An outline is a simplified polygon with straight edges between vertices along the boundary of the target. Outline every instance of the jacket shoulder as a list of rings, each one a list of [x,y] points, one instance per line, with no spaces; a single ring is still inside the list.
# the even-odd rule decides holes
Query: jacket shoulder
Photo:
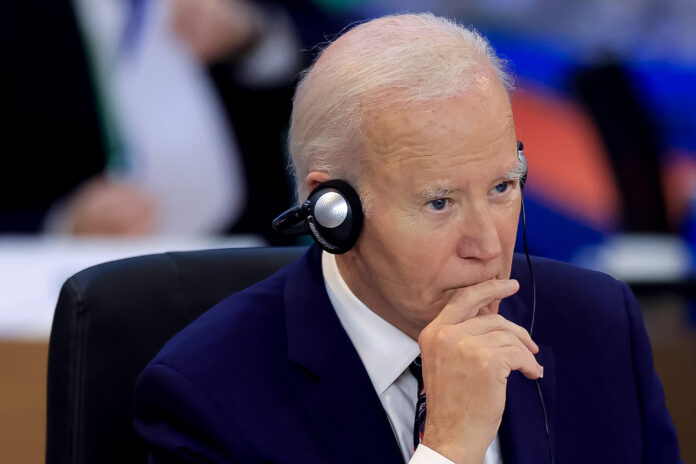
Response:
[[[543,278],[554,283],[566,283],[575,285],[579,282],[590,282],[596,285],[620,285],[621,283],[611,276],[605,273],[580,267],[552,259],[535,256],[530,256],[531,265],[536,279]],[[515,253],[513,259],[512,273],[514,278],[521,279],[525,281],[529,280],[529,267],[525,255],[521,253]]]
[[[574,334],[603,333],[609,334],[613,331],[627,332],[629,323],[630,312],[637,308],[632,292],[626,284],[604,273],[586,269],[549,259],[537,257],[531,257],[533,280],[525,256],[521,254],[515,254],[511,277],[518,279],[520,286],[517,299],[530,308],[536,291],[537,309],[536,319],[539,324],[539,330],[546,328]]]
[[[532,272],[531,274],[525,255],[516,253],[514,257],[511,276],[520,282],[520,286],[527,293],[535,286],[538,294],[577,299],[581,301],[597,301],[624,302],[626,289],[630,292],[626,284],[605,273],[579,267],[551,259],[533,256],[530,257]]]

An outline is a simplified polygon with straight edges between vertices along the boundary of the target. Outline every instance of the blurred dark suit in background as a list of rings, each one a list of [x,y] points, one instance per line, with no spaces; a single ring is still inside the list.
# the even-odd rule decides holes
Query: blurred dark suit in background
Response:
[[[32,2],[9,0],[0,4],[0,116],[2,122],[0,145],[5,163],[0,172],[0,233],[33,233],[42,231],[48,213],[58,200],[68,198],[89,180],[101,178],[107,168],[110,150],[101,97],[93,60],[90,56],[76,13],[75,2],[60,0]],[[238,58],[223,57],[206,62],[207,72],[222,105],[225,122],[236,142],[245,181],[244,202],[238,215],[217,232],[260,234],[272,244],[283,243],[285,239],[272,234],[270,221],[288,206],[292,197],[286,172],[285,139],[295,73],[290,73],[290,78],[273,82],[269,85],[256,85],[238,78]],[[318,40],[334,26],[323,20],[321,13],[308,2],[266,2],[256,2],[262,11],[285,6],[302,39],[301,47],[312,48],[307,40]],[[310,56],[300,56],[298,71]]]

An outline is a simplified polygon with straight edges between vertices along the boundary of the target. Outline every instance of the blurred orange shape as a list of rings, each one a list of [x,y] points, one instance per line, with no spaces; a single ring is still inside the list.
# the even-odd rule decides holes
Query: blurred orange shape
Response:
[[[608,157],[599,133],[592,121],[580,105],[549,90],[522,83],[512,95],[512,106],[518,138],[524,142],[529,168],[529,189],[542,198],[545,204],[554,209],[599,230],[613,229],[618,222],[620,211],[619,194]]]

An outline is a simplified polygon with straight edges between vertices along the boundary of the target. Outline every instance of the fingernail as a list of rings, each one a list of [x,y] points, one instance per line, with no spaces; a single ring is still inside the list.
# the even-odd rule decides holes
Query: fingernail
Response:
[[[509,287],[512,289],[516,289],[520,286],[519,285],[518,281],[514,279],[510,279],[508,282]]]
[[[539,368],[540,366],[540,373],[539,378],[543,378],[544,376],[544,367],[540,365]]]

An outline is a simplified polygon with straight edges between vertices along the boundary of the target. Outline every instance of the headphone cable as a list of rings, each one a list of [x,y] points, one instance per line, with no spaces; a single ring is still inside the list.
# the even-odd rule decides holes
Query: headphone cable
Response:
[[[525,254],[531,280],[533,293],[532,316],[529,333],[532,337],[534,327],[536,310],[536,288],[533,270],[528,248],[526,229],[526,214],[523,196],[520,190],[521,200],[522,219],[523,239]],[[542,409],[544,420],[545,430],[550,458],[551,458],[551,464],[555,464],[554,456],[550,436],[549,426],[547,417],[547,413],[543,397],[540,386],[539,379],[536,379],[535,382]]]

